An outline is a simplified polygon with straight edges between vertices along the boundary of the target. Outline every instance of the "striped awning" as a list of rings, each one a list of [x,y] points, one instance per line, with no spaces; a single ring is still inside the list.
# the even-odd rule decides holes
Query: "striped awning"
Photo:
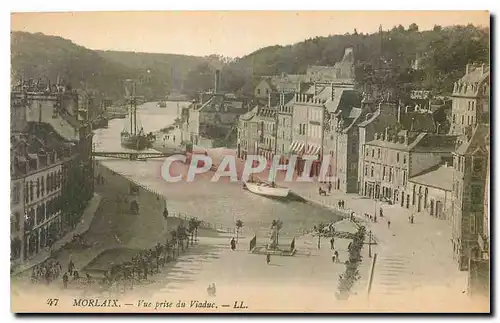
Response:
[[[308,155],[318,157],[318,155],[321,149],[321,147],[317,145],[310,144],[307,148],[304,154],[304,155]]]
[[[304,148],[305,144],[299,141],[293,141],[290,147],[290,153],[292,154],[296,154],[302,152],[303,148]]]

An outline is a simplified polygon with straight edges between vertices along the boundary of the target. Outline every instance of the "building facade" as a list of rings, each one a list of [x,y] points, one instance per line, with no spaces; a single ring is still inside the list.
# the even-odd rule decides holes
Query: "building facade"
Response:
[[[11,226],[13,266],[19,265],[23,261],[47,250],[54,242],[71,229],[83,212],[94,191],[94,166],[92,156],[92,135],[90,122],[81,119],[78,109],[78,94],[74,91],[68,91],[65,87],[58,85],[46,85],[39,82],[28,81],[17,84],[11,91],[11,126],[11,175],[13,188],[11,199],[12,204]]]
[[[385,102],[375,105],[375,101],[365,96],[362,103],[362,109],[367,110],[363,120],[358,124],[359,135],[358,152],[358,170],[357,174],[358,190],[358,194],[363,194],[364,184],[363,179],[364,149],[365,143],[374,140],[375,134],[384,132],[386,128],[394,126],[397,122],[396,111],[397,113],[397,108],[396,104],[388,103]]]
[[[490,77],[490,67],[485,65],[466,64],[466,74],[454,84],[452,99],[452,119],[450,131],[451,134],[462,135],[470,134],[477,124],[482,123],[489,123]]]
[[[406,130],[396,131],[387,128],[383,134],[375,134],[375,139],[364,144],[363,171],[363,195],[371,198],[386,200],[410,209],[411,201],[411,194],[407,187],[409,178],[417,175],[429,168],[437,165],[447,158],[450,158],[455,146],[456,136],[435,135],[424,133],[411,133]],[[428,207],[425,203],[424,208]]]
[[[276,153],[282,157],[281,162],[283,164],[287,163],[288,158],[290,151],[290,147],[292,143],[293,139],[293,112],[295,96],[294,93],[280,93],[280,99],[277,112],[277,126]]]
[[[489,132],[489,125],[481,124],[476,126],[472,135],[467,142],[462,143],[453,155],[453,165],[454,169],[453,178],[452,211],[452,237],[455,259],[457,260],[460,270],[468,270],[468,263],[470,258],[480,258],[480,252],[478,244],[478,234],[483,233],[485,187],[487,167],[488,152],[486,148],[486,137]]]
[[[422,213],[439,219],[448,220],[451,224],[452,190],[453,167],[447,163],[430,168],[422,173],[410,178],[408,184],[408,190],[410,193],[410,208],[413,213]]]

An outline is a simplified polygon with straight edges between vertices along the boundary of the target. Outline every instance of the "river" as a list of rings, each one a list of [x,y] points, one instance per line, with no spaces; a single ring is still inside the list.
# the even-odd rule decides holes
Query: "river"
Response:
[[[237,219],[244,221],[244,229],[255,232],[262,232],[268,229],[272,219],[281,219],[283,223],[282,234],[293,236],[299,234],[304,229],[310,229],[315,225],[321,222],[330,222],[338,220],[337,216],[327,209],[308,203],[293,201],[283,202],[256,195],[242,189],[241,183],[230,183],[226,178],[216,182],[210,182],[211,175],[199,176],[195,182],[168,183],[161,178],[160,173],[163,161],[158,159],[153,159],[146,161],[135,161],[102,159],[101,163],[107,167],[141,184],[165,197],[170,211],[185,213],[188,217],[195,216],[204,221],[232,228]],[[155,103],[147,103],[138,108],[138,118],[146,132],[157,131],[173,123],[177,115],[178,108],[190,104],[186,102],[167,102],[167,108],[158,108]],[[114,119],[109,122],[108,128],[95,130],[95,135],[94,139],[96,151],[126,151],[120,144],[120,134],[127,119]]]

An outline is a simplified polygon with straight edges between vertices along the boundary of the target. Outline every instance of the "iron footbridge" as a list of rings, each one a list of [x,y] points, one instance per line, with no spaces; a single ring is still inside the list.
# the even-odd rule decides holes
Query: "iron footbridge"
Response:
[[[162,158],[170,157],[170,156],[182,154],[185,155],[185,151],[172,151],[164,153],[162,152],[97,152],[95,151],[92,153],[94,157],[102,157],[114,159],[122,159],[134,161],[146,161],[147,159]]]

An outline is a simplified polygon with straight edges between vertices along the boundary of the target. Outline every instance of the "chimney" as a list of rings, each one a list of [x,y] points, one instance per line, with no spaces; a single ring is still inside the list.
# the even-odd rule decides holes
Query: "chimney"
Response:
[[[404,133],[404,144],[407,145],[408,145],[408,133],[407,129]]]
[[[214,93],[218,93],[220,89],[220,70],[216,70],[215,73],[215,82]]]
[[[466,75],[469,74],[470,69],[471,65],[470,67],[471,64],[467,64],[466,67]]]
[[[199,99],[200,105],[203,105],[203,92],[200,92]]]
[[[388,140],[388,132],[389,128],[387,126],[385,129],[384,140]]]
[[[485,65],[484,62],[481,66],[481,71],[483,75],[485,72]]]
[[[268,96],[268,107],[271,108],[271,93],[269,93]]]

